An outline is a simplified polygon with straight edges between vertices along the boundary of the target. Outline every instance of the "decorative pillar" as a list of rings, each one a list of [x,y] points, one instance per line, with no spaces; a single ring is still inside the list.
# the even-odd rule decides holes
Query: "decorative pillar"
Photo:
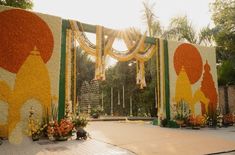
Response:
[[[77,86],[77,72],[76,67],[77,69],[77,62],[76,64],[77,60],[76,57],[77,53],[76,55],[77,50],[76,41],[74,41],[74,45],[73,48],[74,46],[73,56],[74,60],[73,61],[73,70],[74,68],[73,74],[74,72],[73,79],[73,111],[74,115],[77,111],[76,112],[77,106],[77,90],[76,92]]]

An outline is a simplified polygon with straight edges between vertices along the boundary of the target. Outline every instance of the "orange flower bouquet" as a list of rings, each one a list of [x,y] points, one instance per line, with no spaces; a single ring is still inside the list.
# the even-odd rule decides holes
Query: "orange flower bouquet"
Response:
[[[229,113],[227,115],[226,113],[223,117],[223,124],[226,126],[232,125],[231,126],[234,124],[235,120],[233,114]]]
[[[70,120],[66,119],[63,119],[59,122],[55,122],[54,125],[54,135],[57,140],[65,140],[70,136],[72,135],[72,131],[74,127],[72,122]]]
[[[207,119],[208,119],[206,115],[197,115],[196,118],[196,125],[200,126],[201,127],[205,127],[207,123]]]

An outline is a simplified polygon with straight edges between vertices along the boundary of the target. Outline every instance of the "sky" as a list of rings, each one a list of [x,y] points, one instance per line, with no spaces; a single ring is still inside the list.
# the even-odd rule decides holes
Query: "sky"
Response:
[[[34,6],[33,10],[37,12],[44,13],[61,17],[65,19],[73,19],[82,22],[95,25],[103,25],[103,26],[115,29],[124,29],[130,27],[134,27],[141,30],[142,32],[146,31],[146,26],[142,20],[143,10],[142,0],[65,0],[34,0]],[[199,30],[203,27],[211,23],[211,14],[209,10],[209,3],[213,2],[213,0],[149,0],[150,3],[155,3],[155,13],[164,28],[168,28],[167,27],[171,18],[177,16],[182,16],[187,15],[192,22],[196,29]]]
[[[73,19],[81,22],[90,24],[95,25],[101,25],[109,28],[116,29],[125,29],[130,27],[134,27],[142,31],[143,34],[147,29],[146,25],[142,19],[143,15],[143,0],[33,0],[34,4],[33,10],[37,12],[58,16],[64,19]],[[213,2],[213,0],[149,0],[149,3],[155,3],[154,12],[161,24],[165,30],[169,24],[170,19],[173,17],[186,15],[192,22],[197,31],[209,24],[212,24],[211,18],[211,14],[209,10],[209,3]],[[113,47],[125,51],[126,47],[122,41],[115,41]],[[110,66],[114,65],[117,62],[109,57],[107,61]],[[95,43],[95,36],[91,34],[87,34],[87,35],[91,42]]]

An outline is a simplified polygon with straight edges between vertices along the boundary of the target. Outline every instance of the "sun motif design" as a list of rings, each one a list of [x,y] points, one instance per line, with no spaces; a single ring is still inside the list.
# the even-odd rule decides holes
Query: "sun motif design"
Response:
[[[0,38],[0,67],[1,67],[13,73],[17,73],[19,69],[35,46],[36,46],[45,64],[49,60],[52,54],[54,44],[53,35],[49,27],[46,22],[41,19],[40,17],[33,13],[26,11],[18,9],[13,9],[0,12],[0,36],[5,36]]]
[[[203,68],[203,64],[201,56],[196,47],[192,45],[187,43],[182,43],[184,44],[179,45],[176,50],[174,56],[174,67],[177,75],[179,75],[179,74],[181,70],[183,66],[184,68],[191,84],[192,84],[196,83],[200,78],[202,74]]]

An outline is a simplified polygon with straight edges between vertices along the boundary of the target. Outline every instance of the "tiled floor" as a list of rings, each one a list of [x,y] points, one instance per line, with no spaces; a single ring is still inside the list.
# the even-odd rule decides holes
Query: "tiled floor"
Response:
[[[85,141],[83,140],[74,140],[59,142],[54,143],[47,140],[41,140],[37,142],[32,142],[31,139],[25,139],[23,143],[20,145],[13,145],[8,143],[8,141],[3,141],[3,143],[0,147],[0,155],[134,155],[134,153],[130,152],[127,150],[117,147],[113,145],[98,141],[93,139],[89,139]]]

